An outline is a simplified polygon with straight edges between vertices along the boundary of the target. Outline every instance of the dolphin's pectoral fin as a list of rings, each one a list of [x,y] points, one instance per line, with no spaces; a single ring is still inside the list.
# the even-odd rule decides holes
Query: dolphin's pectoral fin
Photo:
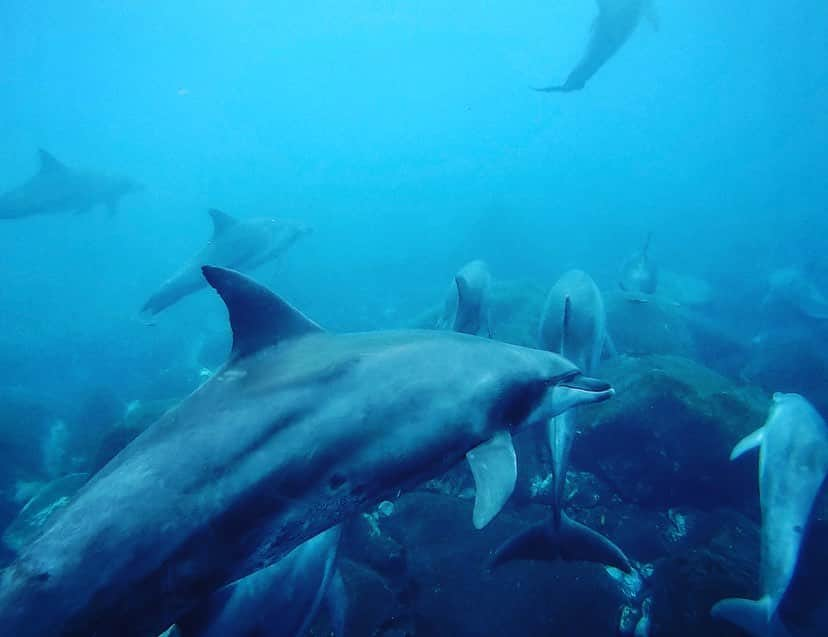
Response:
[[[473,515],[473,523],[476,529],[482,529],[497,515],[514,490],[517,478],[517,460],[509,431],[502,431],[486,442],[473,449],[466,454],[475,482],[476,491]]]
[[[785,634],[786,630],[781,626],[781,622],[776,622],[778,626],[777,631],[771,632],[770,599],[766,596],[757,601],[739,598],[730,598],[719,601],[711,608],[711,616],[716,619],[723,619],[737,626],[747,633],[756,637],[766,637],[771,634],[776,635]]]
[[[344,637],[348,603],[346,587],[340,571],[337,568],[331,577],[325,597],[325,600],[328,611],[331,626],[334,637]]]
[[[735,460],[747,452],[761,445],[764,435],[764,427],[762,427],[750,434],[737,443],[730,454],[730,461]]]
[[[40,173],[46,173],[67,170],[66,166],[55,158],[52,154],[40,148],[38,151],[40,165],[39,170]]]
[[[213,239],[225,232],[230,228],[238,224],[238,220],[228,214],[216,209],[210,209],[208,212],[211,218],[213,225]]]
[[[560,529],[555,530],[551,521],[534,526],[509,540],[497,549],[491,563],[492,567],[514,560],[549,561],[561,560],[572,561],[586,561],[612,566],[628,573],[632,572],[631,564],[621,549],[604,536],[571,519],[562,512]]]
[[[233,334],[233,356],[245,356],[284,340],[295,338],[314,332],[321,332],[322,328],[268,289],[236,271],[212,266],[203,266],[202,271],[208,283],[219,293],[227,308]]]

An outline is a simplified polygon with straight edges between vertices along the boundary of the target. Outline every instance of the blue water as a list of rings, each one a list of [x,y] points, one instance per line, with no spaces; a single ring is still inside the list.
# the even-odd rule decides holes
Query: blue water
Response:
[[[61,415],[102,387],[121,401],[182,396],[193,387],[193,359],[204,333],[229,347],[224,307],[211,292],[189,297],[147,325],[138,315],[143,300],[211,236],[207,208],[219,208],[239,217],[274,216],[309,223],[314,233],[256,275],[319,323],[336,331],[405,326],[441,299],[454,271],[472,258],[484,258],[498,281],[520,280],[547,289],[566,268],[585,268],[604,289],[615,289],[621,263],[652,234],[650,256],[662,266],[709,282],[716,298],[706,317],[728,330],[760,331],[756,317],[773,270],[791,265],[803,269],[825,290],[828,206],[828,4],[820,0],[736,2],[676,0],[659,3],[660,28],[643,21],[624,48],[578,93],[544,95],[529,88],[562,81],[582,51],[596,7],[590,0],[523,3],[419,0],[185,2],[3,1],[0,17],[0,193],[12,189],[37,171],[37,148],[45,148],[69,166],[129,175],[147,188],[125,198],[114,218],[102,210],[0,221],[0,386],[31,395]]]

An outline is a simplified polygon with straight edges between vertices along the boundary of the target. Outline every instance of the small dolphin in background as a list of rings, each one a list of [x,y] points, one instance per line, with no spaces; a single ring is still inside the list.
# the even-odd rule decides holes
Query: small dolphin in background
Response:
[[[335,637],[343,637],[347,602],[343,580],[336,566],[337,551],[341,535],[341,526],[337,525],[301,544],[278,562],[228,586],[213,594],[206,603],[199,606],[176,622],[177,636],[182,637],[256,637],[262,635],[269,637],[303,637],[325,601],[328,608]]]
[[[542,348],[560,353],[573,362],[587,374],[594,372],[597,368],[603,352],[614,354],[615,350],[607,330],[606,321],[606,312],[602,295],[594,280],[583,270],[570,270],[562,275],[549,292],[543,309],[539,333],[539,341]],[[562,346],[565,340],[567,353],[563,355]]]
[[[658,287],[658,267],[650,258],[648,254],[652,234],[648,234],[642,249],[631,256],[625,263],[622,269],[619,284],[622,290],[630,294],[631,300],[645,301],[646,295],[654,295]]]
[[[586,50],[563,84],[534,89],[543,92],[571,92],[583,89],[586,83],[628,40],[645,14],[657,29],[658,23],[653,0],[598,0],[599,13],[592,26],[592,31]]]
[[[206,287],[200,268],[207,263],[234,269],[248,271],[278,257],[294,244],[296,240],[309,232],[309,228],[301,224],[270,218],[237,219],[219,210],[212,209],[208,211],[213,224],[213,234],[207,245],[176,273],[172,276],[147,300],[142,309],[142,313],[148,316],[155,315],[189,295]]]
[[[491,276],[487,264],[481,260],[473,260],[462,267],[455,276],[450,290],[447,296],[444,311],[437,324],[437,329],[450,329],[457,332],[483,336],[492,338],[490,299]]]
[[[86,212],[99,205],[106,205],[111,216],[116,213],[120,199],[126,195],[144,189],[138,183],[128,178],[75,170],[66,166],[45,150],[39,149],[39,169],[36,174],[20,186],[0,195],[0,219],[11,219],[43,214],[70,212],[77,214]]]
[[[775,270],[769,280],[770,290],[764,304],[783,304],[789,309],[794,311],[802,317],[819,320],[828,320],[828,299],[800,269],[792,267]]]
[[[788,634],[777,613],[796,569],[800,548],[816,498],[828,473],[828,430],[823,419],[806,399],[799,395],[778,393],[774,395],[770,414],[764,426],[738,443],[731,454],[732,461],[753,448],[759,447],[759,485],[762,516],[760,577],[762,596],[756,601],[736,598],[721,600],[711,610],[713,617],[727,620],[756,637]]]
[[[628,573],[632,571],[632,566],[622,550],[605,537],[568,517],[564,511],[566,478],[570,453],[575,433],[575,411],[574,407],[547,420],[548,441],[552,452],[552,519],[535,526],[509,540],[497,549],[492,560],[492,567],[513,560],[552,560],[590,561],[612,566]],[[594,367],[598,362],[606,341],[604,308],[600,293],[591,278],[582,271],[573,270],[562,276],[550,292],[541,324],[541,340],[547,342],[556,333],[559,338],[556,346],[562,356],[572,361],[583,360]],[[554,331],[550,325],[556,318],[560,327]]]

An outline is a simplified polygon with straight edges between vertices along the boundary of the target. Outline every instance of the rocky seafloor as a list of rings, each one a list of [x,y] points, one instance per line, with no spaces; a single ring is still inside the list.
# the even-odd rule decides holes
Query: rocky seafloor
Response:
[[[684,306],[661,298],[642,304],[611,293],[607,299],[610,328],[620,355],[603,362],[598,375],[614,384],[617,394],[612,401],[580,410],[567,486],[568,514],[617,542],[644,575],[636,581],[594,563],[522,562],[490,568],[492,553],[504,540],[549,515],[545,460],[531,431],[516,436],[520,480],[515,495],[489,526],[478,532],[472,526],[473,482],[467,466],[459,466],[378,510],[366,512],[347,523],[339,562],[349,595],[348,635],[392,637],[445,635],[596,636],[630,634],[644,611],[649,618],[649,635],[738,637],[740,630],[711,618],[710,607],[722,597],[758,596],[759,520],[756,456],[728,461],[734,443],[764,423],[773,389],[772,363],[756,362],[749,348],[700,321]],[[16,460],[0,467],[0,523],[10,527],[5,541],[12,544],[44,520],[13,519],[20,507],[46,484],[73,485],[79,474],[94,472],[169,405],[169,401],[134,403],[105,428],[97,424],[79,434],[68,424],[61,453],[43,454],[56,435],[54,420],[28,396],[10,395],[0,411],[0,453]],[[828,564],[828,506],[822,498],[807,536],[798,573],[781,613],[794,635],[825,635],[828,623],[823,575]],[[495,338],[532,346],[543,292],[531,285],[501,284],[495,289]],[[765,386],[752,385],[740,371],[762,365]],[[323,612],[310,631],[318,637],[331,633]],[[434,311],[414,321],[428,327]]]

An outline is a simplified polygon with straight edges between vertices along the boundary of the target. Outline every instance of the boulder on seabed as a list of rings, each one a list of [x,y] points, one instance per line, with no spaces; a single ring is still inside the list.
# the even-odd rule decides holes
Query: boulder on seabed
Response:
[[[589,409],[589,417],[579,420],[581,432],[573,446],[572,461],[575,466],[592,472],[611,485],[616,493],[626,501],[665,509],[685,505],[709,509],[718,506],[729,506],[754,513],[758,502],[757,470],[755,461],[730,462],[729,456],[735,443],[764,424],[770,403],[767,395],[757,388],[739,385],[690,360],[672,356],[648,356],[637,358],[621,356],[602,365],[601,376],[613,384],[617,393],[612,400]]]
[[[619,291],[604,293],[608,329],[618,353],[634,355],[665,354],[692,357],[697,356],[696,345],[692,331],[688,325],[680,305],[676,302],[661,296],[654,296],[641,300]]]

